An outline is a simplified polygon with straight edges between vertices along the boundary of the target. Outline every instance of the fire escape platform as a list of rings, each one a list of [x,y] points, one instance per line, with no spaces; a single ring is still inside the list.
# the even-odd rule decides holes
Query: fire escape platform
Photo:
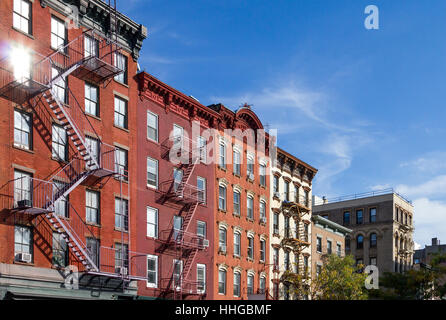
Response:
[[[108,63],[97,57],[93,56],[84,59],[80,64],[78,68],[70,74],[82,80],[93,83],[98,84],[102,83],[107,80],[123,72],[122,70]]]
[[[31,79],[24,82],[18,81],[13,81],[9,83],[0,89],[0,96],[10,101],[14,102],[18,104],[22,104],[43,92],[47,91],[50,87],[37,81]],[[8,72],[3,70],[2,72]]]

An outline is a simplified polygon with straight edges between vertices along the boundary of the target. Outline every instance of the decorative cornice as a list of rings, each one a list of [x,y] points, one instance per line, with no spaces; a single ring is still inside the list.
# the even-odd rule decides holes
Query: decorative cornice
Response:
[[[71,14],[73,6],[78,9],[79,17],[79,24],[84,27],[90,29],[94,29],[103,35],[109,37],[117,35],[117,41],[123,48],[131,53],[134,60],[138,60],[143,41],[147,38],[148,33],[146,27],[137,23],[119,11],[116,12],[116,20],[115,13],[111,7],[103,1],[99,0],[40,0],[41,7],[49,7],[63,15]],[[117,28],[115,29],[115,23]]]

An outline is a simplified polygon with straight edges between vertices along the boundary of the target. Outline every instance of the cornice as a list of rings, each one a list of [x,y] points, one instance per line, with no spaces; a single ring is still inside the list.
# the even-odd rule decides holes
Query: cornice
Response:
[[[110,20],[110,7],[104,1],[98,0],[40,0],[41,7],[49,7],[63,15],[67,15],[72,12],[73,6],[77,8],[79,15],[79,24],[84,27],[90,29],[94,29],[104,36],[108,36],[117,34],[117,41],[123,48],[131,53],[135,62],[139,58],[139,54],[142,47],[143,40],[147,38],[147,28],[144,26],[135,22],[125,15],[118,11],[116,12],[117,30],[114,30],[115,22],[115,13],[113,12]]]

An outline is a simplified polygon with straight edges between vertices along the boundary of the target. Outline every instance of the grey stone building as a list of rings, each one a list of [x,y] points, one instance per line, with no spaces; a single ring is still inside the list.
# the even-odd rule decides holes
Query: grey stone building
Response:
[[[403,272],[411,268],[413,264],[414,245],[413,240],[414,222],[413,217],[414,213],[412,203],[391,189],[386,190],[378,191],[331,199],[313,197],[313,214],[321,216],[353,230],[350,236],[346,238],[346,254],[352,254],[358,264],[375,265],[379,268],[380,274],[384,272]]]
[[[426,245],[424,249],[415,250],[414,257],[414,264],[422,264],[429,265],[431,262],[432,256],[436,254],[446,254],[446,244],[440,244],[440,240],[437,238],[432,238],[432,240],[431,245]]]

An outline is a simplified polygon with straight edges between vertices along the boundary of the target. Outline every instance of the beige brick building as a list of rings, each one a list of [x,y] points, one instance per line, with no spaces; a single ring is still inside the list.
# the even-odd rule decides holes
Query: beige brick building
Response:
[[[330,254],[336,254],[340,257],[345,256],[345,238],[351,234],[352,230],[318,215],[312,215],[312,235],[311,239],[312,249],[311,255],[312,261],[312,277],[315,278],[320,272],[323,265],[323,257]]]
[[[271,259],[269,293],[275,299],[287,300],[292,299],[306,299],[304,295],[297,294],[290,284],[289,277],[311,271],[311,192],[312,180],[317,172],[316,169],[284,151],[277,148],[277,161],[272,165],[270,202],[271,206],[270,219],[270,258]]]
[[[411,268],[413,264],[414,245],[413,238],[413,207],[410,201],[405,199],[391,189],[328,200],[314,197],[313,202],[313,213],[326,218],[353,230],[350,237],[346,237],[346,253],[353,255],[357,262],[366,265],[377,265],[381,274],[385,272],[403,272]]]

